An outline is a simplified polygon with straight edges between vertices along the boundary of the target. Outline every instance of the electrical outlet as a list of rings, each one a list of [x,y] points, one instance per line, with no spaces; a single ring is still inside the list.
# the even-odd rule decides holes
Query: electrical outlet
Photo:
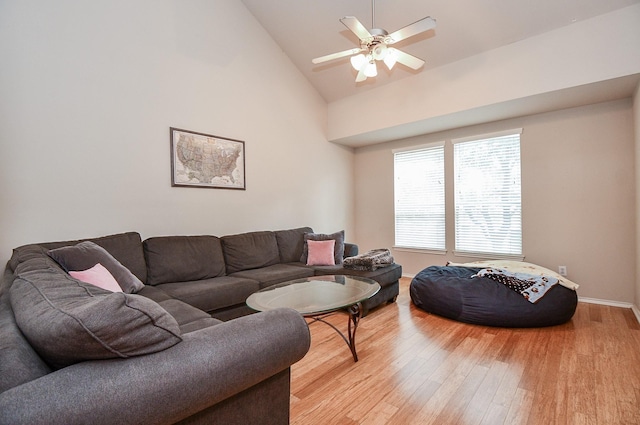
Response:
[[[559,266],[558,268],[560,276],[567,276],[567,267],[565,266]]]

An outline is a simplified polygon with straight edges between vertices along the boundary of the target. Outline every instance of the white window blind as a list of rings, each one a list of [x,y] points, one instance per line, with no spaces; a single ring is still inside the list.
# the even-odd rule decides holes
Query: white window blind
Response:
[[[522,255],[522,249],[520,139],[520,130],[514,130],[509,134],[486,136],[476,140],[454,140],[455,234],[455,251],[470,253],[486,253],[508,255]]]
[[[440,250],[445,250],[445,219],[444,144],[404,151],[394,152],[394,185],[395,207],[395,246],[409,248]]]

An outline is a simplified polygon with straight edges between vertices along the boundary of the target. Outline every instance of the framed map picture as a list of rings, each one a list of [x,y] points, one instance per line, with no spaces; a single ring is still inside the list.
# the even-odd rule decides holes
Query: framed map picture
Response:
[[[244,142],[236,140],[170,127],[171,152],[172,186],[233,189],[245,190],[245,155]]]

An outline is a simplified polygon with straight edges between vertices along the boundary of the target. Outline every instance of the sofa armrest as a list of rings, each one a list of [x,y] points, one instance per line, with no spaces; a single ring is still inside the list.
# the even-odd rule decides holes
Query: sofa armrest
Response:
[[[247,389],[286,369],[303,357],[309,349],[310,341],[308,326],[301,315],[291,309],[279,309],[243,317],[183,335],[183,342],[161,352],[132,358],[83,362],[64,368],[0,394],[0,424],[139,424],[143,423],[168,424],[177,422]]]
[[[344,258],[350,257],[358,255],[358,245],[356,244],[344,242],[344,253],[343,258]]]

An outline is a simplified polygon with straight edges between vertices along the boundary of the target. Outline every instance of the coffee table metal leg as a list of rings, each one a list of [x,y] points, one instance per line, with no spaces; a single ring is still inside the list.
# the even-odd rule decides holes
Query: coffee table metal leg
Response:
[[[358,303],[348,307],[349,316],[348,333],[348,344],[350,349],[353,356],[354,362],[358,362],[358,358],[356,350],[356,345],[355,336],[358,324],[361,317],[362,310],[361,303]]]
[[[352,354],[355,363],[358,361],[357,351],[356,353],[355,335],[360,318],[362,314],[362,309],[361,302],[347,307],[347,310],[349,318],[348,327],[348,338],[334,325],[324,320],[325,317],[333,315],[335,312],[319,315],[321,316],[307,316],[311,321],[311,323],[319,321],[324,323],[334,329],[342,338],[348,346]]]

